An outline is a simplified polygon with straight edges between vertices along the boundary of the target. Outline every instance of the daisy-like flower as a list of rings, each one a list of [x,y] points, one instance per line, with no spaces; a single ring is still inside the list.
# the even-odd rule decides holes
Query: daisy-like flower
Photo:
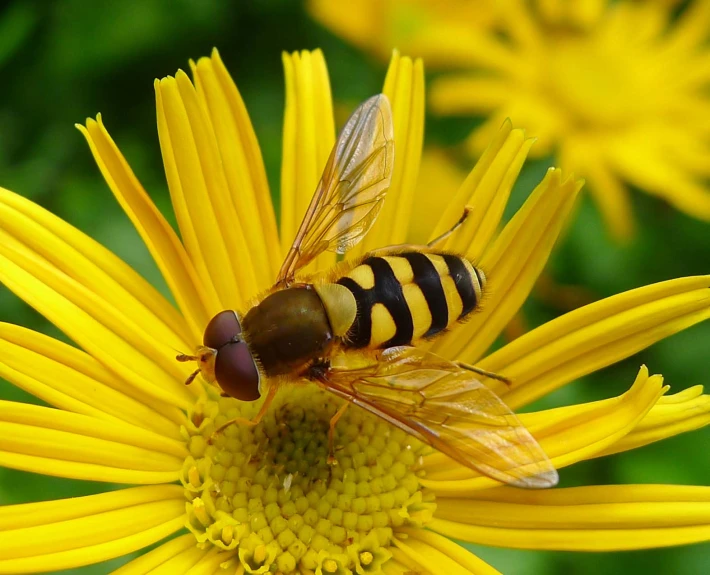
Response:
[[[311,0],[311,13],[335,31],[380,54],[388,42],[395,42],[434,63],[460,69],[438,78],[431,86],[431,107],[434,114],[483,116],[487,119],[473,131],[467,142],[470,152],[480,154],[506,117],[539,139],[534,154],[555,154],[561,166],[583,176],[613,235],[620,239],[629,238],[634,226],[629,187],[660,197],[678,209],[699,219],[710,220],[710,192],[705,181],[710,174],[710,99],[708,95],[710,76],[708,43],[710,26],[710,4],[705,0],[692,0],[678,18],[673,3],[598,0],[590,2],[506,2],[505,7],[487,18],[456,17],[460,2],[386,2],[387,9],[362,0],[352,9],[358,15],[348,19],[338,18],[323,0]],[[383,11],[391,16],[383,19],[389,32],[366,36],[377,41],[377,47],[366,45],[363,26],[354,27],[352,22],[374,21]]]
[[[231,426],[210,445],[212,431],[231,416],[252,417],[258,406],[226,398],[200,380],[185,387],[191,367],[175,361],[175,350],[189,350],[199,344],[208,319],[223,309],[238,308],[273,281],[296,226],[313,191],[335,137],[328,73],[320,51],[285,54],[286,94],[279,235],[258,145],[241,97],[217,53],[192,64],[193,81],[183,72],[155,82],[160,146],[182,241],[150,200],[98,117],[80,127],[108,184],[147,244],[175,299],[176,308],[116,256],[68,224],[11,191],[0,191],[0,280],[62,330],[78,348],[16,325],[0,324],[0,375],[51,405],[0,404],[0,465],[53,476],[134,485],[93,496],[0,507],[0,574],[59,570],[107,560],[168,540],[117,570],[120,575],[282,573],[318,574],[495,573],[491,567],[449,539],[516,548],[582,550],[629,549],[682,544],[710,540],[710,488],[666,485],[576,487],[536,492],[504,487],[459,465],[361,409],[348,409],[336,428],[337,466],[327,465],[328,422],[338,407],[337,398],[308,384],[284,389],[257,427]],[[515,410],[579,377],[627,356],[710,315],[710,277],[688,277],[639,288],[577,310],[532,331],[488,356],[485,352],[524,301],[542,268],[582,184],[552,168],[512,220],[499,231],[504,204],[532,142],[505,122],[432,231],[433,235],[453,224],[467,204],[475,209],[447,246],[478,261],[489,277],[490,295],[485,309],[431,347],[439,354],[469,361],[512,378],[512,386],[487,381]],[[558,469],[585,459],[632,449],[709,423],[710,401],[697,386],[669,396],[661,378],[642,367],[630,390],[617,398],[520,415]],[[383,87],[393,109],[397,161],[388,202],[366,242],[380,247],[406,239],[422,145],[424,101],[423,63],[394,55]],[[329,267],[334,256],[318,263]]]

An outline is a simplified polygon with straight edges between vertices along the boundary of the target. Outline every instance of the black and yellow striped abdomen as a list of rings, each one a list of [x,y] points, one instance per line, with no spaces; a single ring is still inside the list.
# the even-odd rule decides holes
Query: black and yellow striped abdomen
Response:
[[[345,336],[345,344],[357,348],[384,348],[401,345],[407,345],[420,338],[430,338],[464,318],[479,305],[485,281],[485,275],[464,258],[450,254],[404,251],[395,255],[382,257],[371,256],[336,282],[352,291],[357,305],[357,318]]]

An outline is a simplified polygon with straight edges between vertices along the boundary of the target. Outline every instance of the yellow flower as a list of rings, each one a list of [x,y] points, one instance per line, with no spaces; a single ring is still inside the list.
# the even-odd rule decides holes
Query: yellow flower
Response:
[[[80,127],[110,188],[145,241],[177,302],[175,308],[121,260],[67,223],[10,191],[0,189],[0,280],[63,331],[79,348],[15,325],[0,323],[0,375],[53,407],[4,402],[0,407],[0,465],[53,476],[134,485],[94,496],[0,507],[0,573],[24,573],[66,569],[118,557],[168,538],[161,545],[117,570],[120,575],[155,573],[299,573],[310,574],[495,573],[494,569],[449,539],[520,548],[580,550],[635,549],[710,540],[710,488],[663,485],[583,487],[534,492],[502,487],[424,446],[420,442],[359,409],[348,410],[336,429],[338,466],[326,463],[328,422],[338,404],[332,395],[304,385],[282,391],[257,428],[229,427],[212,445],[207,441],[215,427],[234,415],[252,416],[257,406],[222,397],[205,384],[183,385],[191,367],[175,361],[175,350],[192,350],[213,313],[241,305],[274,279],[289,238],[279,238],[258,144],[239,93],[216,52],[192,65],[193,81],[183,72],[155,82],[160,143],[181,240],[155,207],[98,118]],[[486,270],[491,288],[488,304],[480,314],[432,346],[438,353],[471,361],[512,378],[512,386],[487,381],[514,409],[710,316],[710,277],[688,277],[640,288],[579,309],[530,332],[492,354],[485,351],[526,299],[569,213],[581,183],[552,168],[517,215],[499,232],[502,210],[532,142],[506,122],[430,233],[449,227],[469,204],[474,212],[449,243],[449,249],[470,255]],[[661,377],[641,368],[632,388],[618,398],[520,415],[559,470],[578,461],[623,451],[708,424],[710,401],[697,386],[668,397]],[[321,51],[284,55],[287,87],[281,193],[281,230],[290,235],[314,188],[334,136],[329,80]],[[379,245],[394,244],[407,234],[406,223],[394,223],[394,212],[409,214],[420,159],[424,106],[423,63],[394,55],[383,89],[392,103],[398,159],[388,204],[367,241]]]
[[[631,236],[634,226],[629,187],[633,187],[659,197],[691,216],[710,221],[710,192],[704,180],[710,175],[708,145],[710,120],[708,31],[710,27],[710,4],[705,0],[693,0],[676,20],[676,8],[664,2],[601,1],[581,2],[510,2],[487,20],[457,18],[458,1],[432,3],[389,2],[389,12],[397,16],[382,19],[390,33],[370,36],[379,40],[377,52],[382,52],[391,40],[436,64],[461,69],[435,79],[431,89],[431,109],[435,114],[486,116],[486,120],[473,131],[467,142],[470,153],[481,153],[506,117],[526,127],[531,136],[538,137],[535,154],[555,154],[561,167],[583,176],[613,235],[620,240]],[[338,19],[322,0],[312,0],[310,12],[335,31],[363,46],[362,36],[349,23],[377,17],[377,9],[368,2],[359,2],[351,19]]]

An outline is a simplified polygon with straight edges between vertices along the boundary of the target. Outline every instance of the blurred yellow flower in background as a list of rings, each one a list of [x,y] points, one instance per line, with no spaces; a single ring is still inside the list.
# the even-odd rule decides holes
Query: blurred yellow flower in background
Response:
[[[310,1],[311,14],[345,38],[380,55],[392,47],[404,46],[412,54],[424,57],[430,67],[457,69],[437,77],[431,85],[430,106],[434,114],[483,116],[486,120],[468,137],[467,148],[474,155],[483,150],[506,117],[538,139],[534,154],[554,154],[561,167],[583,176],[614,237],[624,240],[633,234],[634,224],[629,188],[636,188],[661,198],[691,216],[710,221],[710,190],[706,181],[710,174],[710,48],[710,1],[693,0],[678,15],[673,2],[537,1],[530,3],[514,0],[501,3],[469,3],[481,14],[470,19],[461,2],[356,2],[352,8],[352,19],[337,19],[332,4],[321,0]],[[386,30],[373,28],[376,21]]]
[[[501,547],[598,551],[677,545],[710,540],[710,488],[670,485],[574,487],[535,492],[504,487],[447,458],[360,409],[349,409],[336,429],[337,467],[326,464],[328,423],[339,404],[332,395],[308,386],[284,388],[260,425],[253,428],[233,426],[209,444],[214,428],[235,415],[250,417],[259,406],[221,397],[209,384],[183,385],[191,367],[175,362],[175,353],[198,345],[209,317],[225,308],[240,308],[273,280],[294,229],[314,189],[335,136],[329,78],[321,51],[285,54],[286,92],[282,166],[280,238],[259,146],[243,101],[217,52],[192,64],[193,81],[183,71],[155,82],[159,139],[180,237],[158,211],[98,117],[80,128],[107,183],[144,240],[176,301],[175,307],[124,262],[80,231],[25,198],[0,188],[0,281],[61,329],[78,347],[15,325],[0,322],[0,375],[52,407],[2,401],[0,407],[0,465],[53,476],[124,484],[130,486],[87,497],[0,507],[0,574],[43,572],[96,563],[164,542],[115,571],[118,575],[288,573],[327,575],[424,573],[466,575],[497,571],[448,538]],[[394,55],[382,90],[391,100],[398,157],[388,203],[367,240],[379,247],[407,240],[409,218],[432,221],[420,234],[437,235],[458,219],[466,205],[474,209],[446,246],[481,263],[491,285],[486,308],[430,346],[437,354],[467,360],[510,377],[513,384],[485,381],[515,410],[550,392],[710,317],[710,276],[685,277],[639,288],[586,306],[539,327],[494,352],[487,351],[529,295],[571,211],[582,182],[551,168],[512,220],[502,227],[503,209],[533,141],[505,122],[472,171],[448,198],[446,210],[437,218],[413,205],[423,137],[424,77],[422,61]],[[589,459],[633,449],[710,423],[710,400],[699,385],[669,396],[661,378],[642,367],[630,389],[616,398],[519,415],[558,469]],[[331,266],[336,257],[330,253],[319,265]]]

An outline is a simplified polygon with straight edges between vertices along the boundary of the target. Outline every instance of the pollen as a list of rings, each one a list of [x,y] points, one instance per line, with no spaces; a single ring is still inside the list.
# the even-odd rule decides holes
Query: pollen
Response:
[[[190,452],[185,461],[181,476],[187,503],[187,528],[193,533],[199,546],[231,551],[247,572],[310,573],[381,573],[381,567],[392,555],[388,552],[396,528],[409,525],[422,526],[432,517],[435,507],[433,496],[421,489],[415,468],[428,447],[405,433],[354,406],[347,410],[335,428],[335,464],[328,464],[329,445],[328,440],[329,421],[341,405],[340,400],[313,386],[306,385],[280,391],[269,412],[256,427],[233,425],[210,440],[214,429],[233,417],[252,418],[259,406],[226,398],[203,398],[194,406],[182,431]]]

